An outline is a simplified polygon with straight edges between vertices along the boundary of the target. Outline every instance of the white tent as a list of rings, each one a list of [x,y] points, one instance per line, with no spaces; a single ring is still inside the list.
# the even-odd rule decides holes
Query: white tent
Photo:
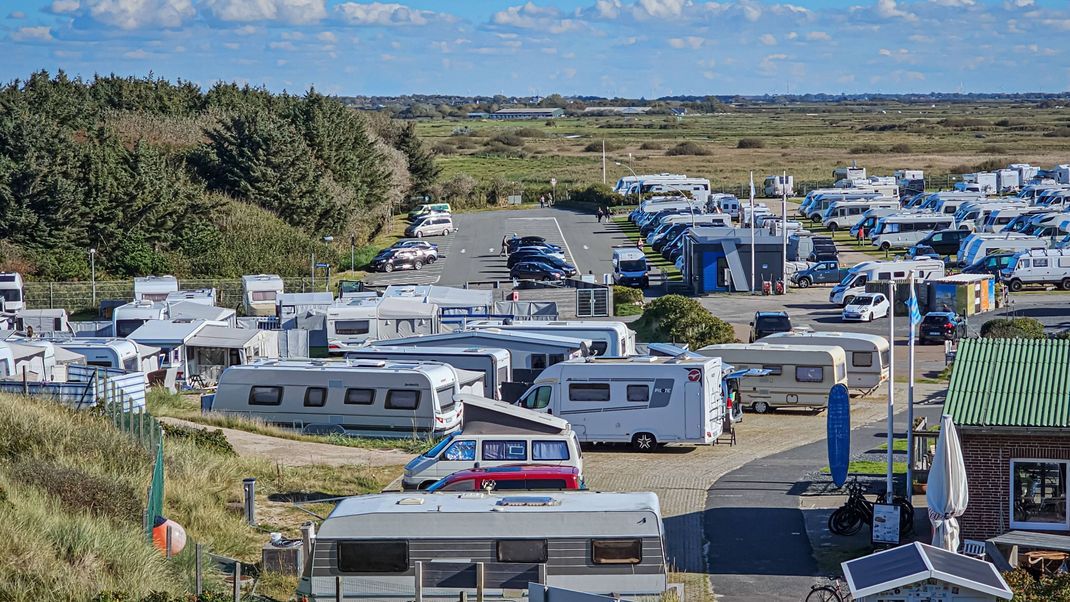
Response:
[[[968,504],[968,492],[966,474],[960,443],[951,415],[943,415],[941,419],[941,429],[927,483],[927,503],[929,516],[933,526],[933,534],[932,545],[954,552],[959,547],[959,529],[957,518],[965,512]]]

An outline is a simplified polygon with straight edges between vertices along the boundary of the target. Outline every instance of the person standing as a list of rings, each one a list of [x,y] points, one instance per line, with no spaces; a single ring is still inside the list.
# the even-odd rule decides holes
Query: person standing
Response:
[[[857,242],[857,246],[862,246],[863,242],[865,239],[865,227],[860,226],[858,230]]]
[[[502,240],[500,254],[499,252],[499,257],[506,255],[508,250],[508,239],[509,241],[508,235],[504,235]]]
[[[597,218],[598,223],[602,223],[603,213],[601,207],[599,207],[596,212]]]

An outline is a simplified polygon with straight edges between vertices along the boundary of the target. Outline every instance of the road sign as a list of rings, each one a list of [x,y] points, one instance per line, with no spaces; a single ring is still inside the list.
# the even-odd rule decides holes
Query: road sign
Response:
[[[315,267],[319,269],[325,269],[330,267],[330,264],[326,263],[317,263]]]
[[[837,488],[842,487],[846,481],[847,477],[850,458],[850,405],[848,388],[843,384],[838,384],[830,389],[827,413],[827,439],[829,467],[833,481]]]

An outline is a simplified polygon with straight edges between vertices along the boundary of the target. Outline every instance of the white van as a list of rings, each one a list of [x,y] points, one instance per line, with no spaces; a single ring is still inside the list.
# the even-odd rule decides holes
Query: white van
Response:
[[[854,332],[793,331],[777,333],[764,337],[762,342],[798,346],[804,345],[825,346],[835,346],[843,349],[848,361],[848,388],[868,392],[876,389],[887,381],[889,374],[890,351],[891,347],[887,339],[881,336]]]
[[[1039,285],[1053,284],[1065,290],[1070,290],[1070,249],[1046,249],[1025,251],[1018,253],[1011,264],[1000,272],[1000,279],[1007,284],[1011,291],[1019,291],[1026,285]]]
[[[921,260],[869,261],[860,263],[850,268],[842,280],[831,289],[829,297],[830,302],[844,307],[857,295],[865,292],[865,284],[870,281],[877,280],[898,280],[907,279],[912,271],[916,279],[923,280],[930,278],[939,278],[945,276],[945,266],[943,261],[934,259],[919,259]]]
[[[259,274],[257,275],[243,275],[241,279],[242,285],[242,302],[245,315],[250,316],[276,316],[276,298],[284,292],[284,284],[282,278],[277,275]]]
[[[645,254],[640,250],[634,247],[615,247],[612,254],[613,278],[615,284],[626,286],[635,286],[641,288],[645,288],[649,285],[648,266]]]
[[[488,320],[468,322],[467,328],[471,330],[489,329],[496,332],[504,332],[515,331],[538,334],[545,334],[565,337],[592,340],[591,354],[599,357],[620,358],[636,355],[636,333],[627,327],[624,322],[615,321],[582,320],[560,321],[540,321],[536,320],[518,321],[511,324],[503,324]]]
[[[740,201],[736,196],[731,194],[718,193],[712,195],[707,203],[706,208],[708,212],[725,214],[733,218],[739,217]]]
[[[955,219],[951,216],[941,214],[923,213],[904,213],[879,218],[875,226],[870,232],[869,236],[872,244],[882,250],[887,251],[893,248],[907,248],[923,239],[934,231],[955,228],[956,224]]]
[[[827,407],[829,391],[836,384],[848,385],[846,357],[844,349],[838,346],[800,345],[777,344],[759,342],[747,344],[730,344],[712,345],[699,349],[698,353],[708,357],[716,357],[738,369],[759,369],[768,371],[767,375],[750,377],[740,381],[739,388],[742,404],[758,413],[764,413],[772,409],[788,407],[799,407],[819,410]]]
[[[999,250],[1008,251],[1016,251],[1048,248],[1048,241],[1024,234],[999,233],[995,234],[975,233],[961,241],[958,256],[960,266],[968,266]]]
[[[561,362],[549,367],[541,373],[517,404],[525,408],[549,413],[567,419],[582,442],[628,442],[638,451],[653,451],[658,444],[673,443],[712,444],[721,435],[726,408],[722,385],[723,377],[721,361],[693,356],[674,357],[635,356],[622,359],[598,359]]]
[[[23,278],[20,273],[14,272],[0,273],[0,311],[4,312],[13,313],[26,308]]]
[[[460,470],[508,465],[525,464],[575,466],[582,475],[583,461],[579,440],[567,420],[473,395],[462,395],[458,399],[463,406],[464,422],[461,429],[450,434],[431,449],[406,464],[402,480],[405,489],[424,489],[440,479]],[[472,419],[476,415],[482,417],[491,412],[498,414],[500,419]]]
[[[269,360],[252,364],[231,366],[222,371],[215,394],[202,395],[202,410],[240,415],[308,433],[392,438],[437,437],[457,429],[460,423],[461,407],[454,398],[463,393],[482,395],[483,374],[459,370],[444,364],[371,360],[337,361],[305,360]]]
[[[838,201],[832,202],[822,215],[822,224],[830,230],[834,232],[839,229],[848,228],[859,221],[864,213],[871,209],[900,209],[899,201],[892,199],[874,199],[872,200],[860,200]]]

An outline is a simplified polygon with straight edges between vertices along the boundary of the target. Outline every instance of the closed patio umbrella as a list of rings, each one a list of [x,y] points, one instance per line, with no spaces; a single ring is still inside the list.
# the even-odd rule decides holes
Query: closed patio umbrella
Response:
[[[941,428],[927,483],[927,501],[928,513],[933,526],[933,534],[932,545],[951,551],[956,551],[959,544],[959,527],[956,519],[965,512],[968,504],[968,494],[966,474],[961,448],[957,432],[950,416],[944,414],[941,419]]]

